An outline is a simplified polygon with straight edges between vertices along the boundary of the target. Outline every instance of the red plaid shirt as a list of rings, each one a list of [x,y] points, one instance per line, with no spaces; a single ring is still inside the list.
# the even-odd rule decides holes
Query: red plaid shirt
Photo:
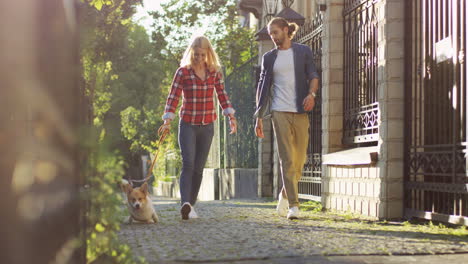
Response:
[[[199,125],[209,124],[215,121],[217,117],[213,97],[215,89],[224,114],[235,113],[224,89],[224,82],[221,72],[214,72],[206,71],[206,79],[202,80],[196,75],[193,69],[186,67],[181,67],[176,72],[172,83],[171,90],[168,96],[165,109],[165,114],[163,118],[173,118],[174,114],[178,105],[180,96],[183,92],[183,101],[179,115],[182,120],[188,123]]]

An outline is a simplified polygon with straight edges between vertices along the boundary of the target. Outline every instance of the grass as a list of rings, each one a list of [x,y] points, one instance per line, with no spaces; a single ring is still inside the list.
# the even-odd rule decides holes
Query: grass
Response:
[[[318,202],[314,201],[306,201],[308,202],[303,202],[300,207],[300,210],[303,211],[317,212],[321,212],[323,209],[322,204]]]
[[[167,209],[158,210],[161,212],[165,212],[176,211],[178,210],[174,207],[169,207],[171,208],[165,208]]]
[[[378,233],[405,233],[410,234],[412,233],[416,236],[440,236],[449,239],[449,238],[466,240],[468,244],[468,228],[465,226],[459,226],[445,225],[441,223],[434,224],[432,221],[416,220],[400,222],[391,222],[384,220],[363,220],[359,215],[348,213],[325,212],[327,213],[319,213],[324,215],[323,222],[335,228],[343,228],[350,231],[355,231],[359,233],[368,233],[374,235]]]
[[[366,233],[370,234],[401,233],[413,234],[420,239],[425,236],[430,236],[432,239],[436,237],[448,239],[453,239],[457,240],[461,239],[462,243],[468,243],[468,227],[464,226],[459,226],[441,223],[437,223],[425,220],[415,219],[408,221],[396,221],[378,220],[350,212],[345,212],[330,210],[324,211],[320,202],[312,201],[302,202],[300,210],[304,212],[305,219],[320,222],[326,226],[341,230],[344,232],[349,232]]]

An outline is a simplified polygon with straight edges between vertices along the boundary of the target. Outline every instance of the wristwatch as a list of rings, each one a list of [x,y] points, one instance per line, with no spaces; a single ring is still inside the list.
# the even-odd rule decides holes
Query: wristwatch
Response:
[[[308,94],[310,94],[314,97],[316,97],[316,93],[315,92],[311,92]]]

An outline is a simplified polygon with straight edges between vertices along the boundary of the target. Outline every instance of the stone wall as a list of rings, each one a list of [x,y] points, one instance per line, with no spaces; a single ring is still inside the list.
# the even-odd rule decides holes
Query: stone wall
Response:
[[[344,5],[343,0],[330,0],[327,5],[327,9],[324,13],[322,38],[322,153],[325,154],[341,150],[343,147],[341,143],[343,135],[343,63],[344,49],[343,44],[344,40],[343,31],[343,18],[342,13]]]
[[[263,120],[264,135],[266,136],[262,139],[259,139],[258,148],[259,153],[258,158],[258,197],[272,197],[273,195],[273,152],[273,130],[271,121],[270,117]],[[259,41],[259,49],[258,64],[261,68],[263,54],[269,51],[275,47],[272,41],[268,39],[269,40]]]
[[[265,137],[259,140],[259,144],[258,149],[259,153],[258,170],[258,197],[272,197],[274,188],[273,183],[273,168],[272,164],[274,163],[273,150],[274,145],[273,136],[273,130],[272,126],[271,119],[265,119],[263,122],[264,133]]]
[[[219,173],[219,199],[222,200],[237,198],[254,198],[258,197],[258,169],[222,169]]]
[[[381,180],[379,177],[379,167],[366,165],[356,166],[349,167],[349,166],[335,165],[337,166],[327,166],[326,176],[329,176],[323,179],[322,188],[322,201],[326,208],[357,213],[368,216],[378,217],[380,214],[381,199],[380,201],[381,189]]]
[[[219,200],[239,198],[258,198],[258,176],[259,174],[257,169],[218,169],[204,168],[203,177],[199,193],[198,200],[203,201]],[[154,195],[167,197],[180,198],[179,180],[175,176],[171,182],[165,182],[159,181],[157,187],[153,188]]]
[[[198,200],[203,201],[208,201],[215,200],[219,199],[219,169],[211,169],[205,168],[203,172],[203,177],[200,189],[198,196]]]
[[[343,20],[342,13],[344,6],[343,0],[335,0],[329,2],[323,16],[322,49],[322,156],[343,149],[341,144],[343,133],[343,55],[344,51],[343,44]],[[329,165],[322,165],[322,204],[325,208],[341,210],[348,207],[349,194],[346,198],[346,181],[348,177],[342,178],[338,178],[338,173],[342,173],[342,170],[335,170]]]

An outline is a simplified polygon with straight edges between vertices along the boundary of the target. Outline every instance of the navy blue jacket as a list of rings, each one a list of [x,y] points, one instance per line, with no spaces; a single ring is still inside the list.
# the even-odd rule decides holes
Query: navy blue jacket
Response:
[[[313,55],[311,50],[308,46],[292,42],[292,46],[294,59],[295,75],[296,105],[298,113],[305,113],[302,103],[309,92],[309,82],[315,78],[319,78],[316,68],[313,62]],[[256,102],[256,109],[254,117],[259,118],[268,117],[271,113],[272,92],[273,78],[273,67],[277,57],[278,49],[274,49],[264,54],[262,60],[261,71],[257,89]]]

